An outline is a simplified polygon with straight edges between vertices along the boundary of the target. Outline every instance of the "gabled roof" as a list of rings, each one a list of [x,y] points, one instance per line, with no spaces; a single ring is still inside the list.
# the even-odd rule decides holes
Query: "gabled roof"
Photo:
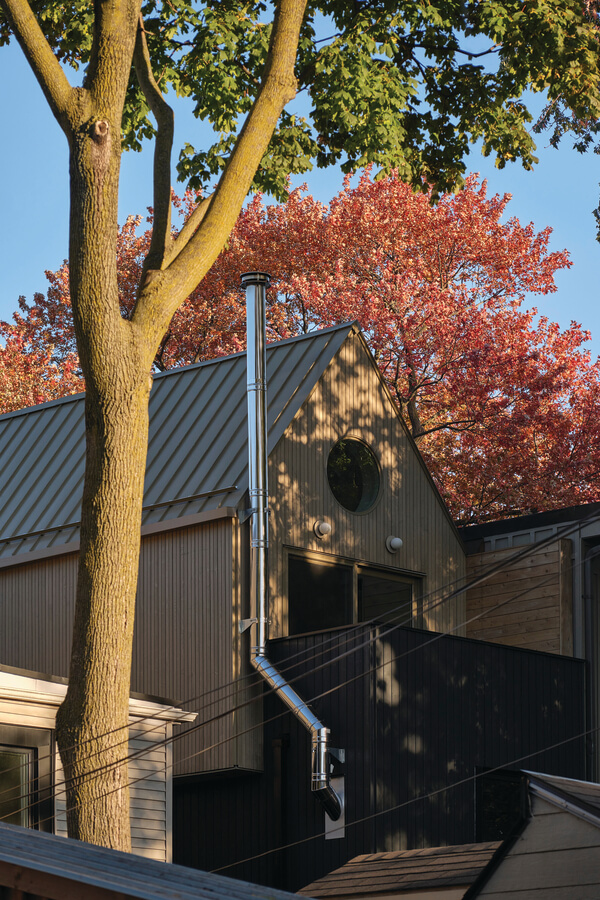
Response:
[[[600,784],[523,770],[529,795],[550,803],[566,813],[582,819],[596,828],[600,828]],[[464,900],[473,900],[481,894],[497,869],[501,868],[520,838],[525,834],[536,818],[534,805],[533,815],[529,814],[502,843],[500,847],[493,857],[464,895]],[[546,843],[543,852],[526,852],[520,856],[528,861],[519,870],[519,877],[524,884],[523,892],[546,896],[546,889],[539,884],[539,865],[545,866],[544,857],[548,857],[553,852],[550,848],[550,834],[544,826],[542,833],[546,835],[541,841]],[[569,831],[558,829],[556,833],[559,843]],[[535,883],[535,891],[530,891],[527,886],[527,881]],[[561,897],[566,897],[568,892],[563,889],[559,891]],[[512,896],[512,892],[501,891],[503,896]]]
[[[570,813],[589,822],[597,827],[600,827],[600,784],[532,772],[524,772],[528,779],[528,785],[530,793],[537,796]]]
[[[386,893],[395,894],[411,891],[470,885],[483,870],[499,847],[501,842],[481,843],[405,851],[375,853],[357,856],[338,869],[301,889],[298,893],[315,898],[362,896],[368,894],[378,895]]]
[[[150,396],[150,433],[145,485],[143,525],[238,505],[247,489],[246,353],[239,354],[157,374]],[[80,394],[0,416],[0,559],[63,545],[78,539],[84,468],[84,394]],[[269,452],[275,446],[350,333],[357,328],[354,324],[345,324],[267,346]]]
[[[117,897],[123,900],[183,900],[292,900],[292,894],[168,863],[163,863],[53,835],[0,823],[0,886],[19,889],[30,895],[58,900],[68,897],[85,897],[89,900],[113,900]]]

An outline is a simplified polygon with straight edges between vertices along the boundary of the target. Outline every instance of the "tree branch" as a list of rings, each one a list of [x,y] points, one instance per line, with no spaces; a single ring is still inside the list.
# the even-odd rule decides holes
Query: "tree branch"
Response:
[[[214,195],[211,194],[200,202],[194,209],[170,247],[168,263],[172,262],[179,254],[183,250],[202,222],[209,208]]]
[[[154,206],[154,221],[150,247],[144,263],[140,280],[140,290],[143,286],[150,270],[159,270],[163,268],[171,245],[171,157],[174,129],[174,115],[172,109],[165,100],[153,75],[145,34],[142,17],[140,13],[133,60],[139,85],[158,125],[154,155],[154,180],[153,184]]]
[[[69,138],[71,131],[68,115],[69,109],[75,90],[70,85],[63,70],[51,49],[29,5],[27,0],[0,0],[1,5],[6,15],[15,36],[22,49],[55,117]]]
[[[217,257],[233,227],[256,172],[267,149],[282,110],[295,95],[297,86],[294,69],[300,30],[307,0],[280,0],[276,9],[269,51],[258,95],[241,131],[200,227],[160,276],[143,290],[132,320],[148,334],[162,335],[177,308],[202,279]]]

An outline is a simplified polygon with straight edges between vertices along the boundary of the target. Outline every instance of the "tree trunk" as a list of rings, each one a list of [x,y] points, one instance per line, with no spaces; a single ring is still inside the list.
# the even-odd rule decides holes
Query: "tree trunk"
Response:
[[[148,428],[148,375],[142,383],[138,372],[131,379],[121,378],[111,397],[93,396],[89,388],[86,394],[86,471],[76,609],[68,692],[57,718],[57,737],[68,784],[68,833],[84,841],[130,851],[128,772],[125,760],[128,752],[128,712],[134,614],[140,540],[140,524]]]
[[[66,777],[69,836],[123,850],[131,850],[127,762],[130,673],[148,428],[148,407],[152,363],[174,313],[211,267],[233,227],[284,105],[296,95],[294,64],[306,0],[278,0],[268,54],[257,95],[213,196],[197,208],[173,245],[170,234],[170,129],[173,123],[153,76],[140,17],[140,0],[114,0],[94,3],[94,38],[82,88],[71,88],[26,0],[0,0],[56,117],[70,142],[70,289],[78,352],[86,384],[86,465],[82,509],[78,579],[68,692],[57,716],[56,735]],[[139,84],[158,117],[157,162],[155,169],[155,230],[152,253],[131,319],[125,321],[120,314],[116,264],[116,249],[122,113],[135,48]]]
[[[70,287],[79,354],[85,381],[86,466],[83,495],[77,592],[68,691],[57,717],[57,740],[66,777],[68,833],[71,837],[123,850],[131,850],[127,762],[130,676],[148,426],[148,405],[152,359],[157,348],[120,314],[116,264],[116,247],[120,158],[120,129],[122,102],[131,62],[135,29],[130,27],[122,44],[114,37],[115,58],[105,73],[104,89],[96,95],[91,91],[81,93],[70,141]],[[111,9],[101,7],[102,23],[109,30]],[[95,71],[93,58],[89,67],[98,82],[103,74]],[[128,15],[135,24],[137,10],[131,7]],[[112,30],[119,37],[119,21]]]

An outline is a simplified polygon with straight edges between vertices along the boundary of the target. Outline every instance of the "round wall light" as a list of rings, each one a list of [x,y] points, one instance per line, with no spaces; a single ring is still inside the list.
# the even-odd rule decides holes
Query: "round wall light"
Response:
[[[322,539],[331,533],[332,529],[331,524],[324,520],[317,520],[314,524],[313,529],[316,536],[320,539]]]
[[[390,535],[386,538],[385,546],[389,553],[393,553],[397,552],[403,545],[402,539],[396,536]]]

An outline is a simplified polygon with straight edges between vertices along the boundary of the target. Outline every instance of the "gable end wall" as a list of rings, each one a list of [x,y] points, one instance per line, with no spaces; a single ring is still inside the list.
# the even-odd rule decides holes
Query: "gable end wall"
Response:
[[[449,516],[382,383],[360,335],[351,334],[271,454],[269,465],[271,520],[271,557],[272,637],[280,637],[288,634],[286,553],[292,547],[396,569],[406,573],[424,573],[423,588],[426,603],[440,599],[442,589],[464,575],[465,561],[462,545]],[[361,514],[348,513],[335,499],[328,486],[326,470],[328,454],[335,441],[346,436],[360,438],[374,449],[381,467],[382,483],[377,503],[371,511]],[[425,616],[425,628],[444,631],[464,621],[464,597],[440,605]],[[316,537],[312,527],[318,518],[332,523],[332,534],[321,540]],[[404,546],[393,555],[384,548],[387,535],[401,536]]]

